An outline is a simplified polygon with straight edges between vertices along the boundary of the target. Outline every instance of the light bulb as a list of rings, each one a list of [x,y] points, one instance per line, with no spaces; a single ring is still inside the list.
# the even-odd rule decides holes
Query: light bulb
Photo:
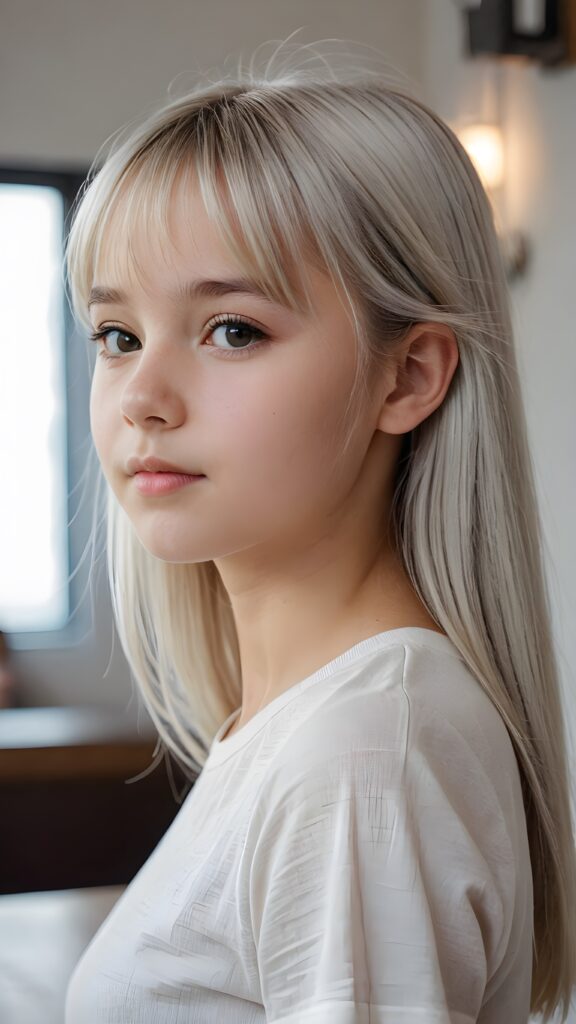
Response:
[[[485,189],[490,190],[495,189],[502,185],[504,173],[504,160],[502,135],[500,130],[496,125],[478,124],[464,127],[458,130],[457,134],[462,144],[473,162]]]

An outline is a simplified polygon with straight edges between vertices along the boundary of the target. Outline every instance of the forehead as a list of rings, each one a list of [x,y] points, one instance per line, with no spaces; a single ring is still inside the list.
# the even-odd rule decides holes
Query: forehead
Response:
[[[116,288],[139,282],[147,286],[154,285],[161,288],[164,283],[172,285],[181,277],[196,277],[201,269],[203,277],[217,277],[224,272],[238,277],[240,269],[213,220],[209,217],[199,188],[192,183],[185,187],[175,184],[168,194],[149,197],[146,193],[138,201],[138,182],[126,187],[116,196],[102,234],[94,269],[94,280]]]
[[[241,269],[214,218],[209,215],[199,186],[192,181],[187,184],[176,184],[167,203],[165,221],[165,232],[156,241],[167,260],[176,268],[182,261],[195,264],[206,272],[206,276],[211,275],[211,269],[222,269],[238,274]],[[142,217],[139,227],[139,233],[144,243],[146,234],[146,220]]]
[[[266,236],[265,226],[247,224],[245,210],[243,221],[229,196],[207,192],[194,173],[188,170],[177,175],[167,188],[144,178],[133,180],[117,192],[101,236],[95,261],[92,285],[123,292],[142,288],[150,293],[168,293],[178,298],[200,297],[200,291],[190,291],[190,282],[233,280],[236,284],[229,290],[239,292],[241,283],[269,301],[300,312],[313,313],[317,306],[318,292],[332,286],[332,280],[303,239],[302,253],[284,253],[281,246]],[[211,294],[219,294],[217,284]],[[210,294],[208,285],[203,294]]]

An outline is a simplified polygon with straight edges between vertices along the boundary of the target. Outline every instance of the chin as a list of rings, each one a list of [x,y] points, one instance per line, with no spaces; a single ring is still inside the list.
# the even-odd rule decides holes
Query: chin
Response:
[[[140,528],[133,522],[134,532],[143,547],[150,555],[162,562],[173,564],[194,564],[208,561],[210,557],[190,544],[190,537],[182,538],[169,534],[166,530],[144,529]]]
[[[163,543],[162,541],[156,542],[148,537],[143,536],[136,531],[138,538],[145,549],[149,554],[158,560],[166,563],[175,564],[186,564],[205,560],[191,557],[188,553],[181,545]]]

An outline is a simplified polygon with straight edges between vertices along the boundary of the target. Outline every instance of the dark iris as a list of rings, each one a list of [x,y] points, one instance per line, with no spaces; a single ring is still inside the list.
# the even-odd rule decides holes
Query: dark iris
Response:
[[[119,339],[123,339],[127,340],[128,344],[129,344],[135,340],[130,334],[123,332],[117,331],[109,332],[117,334],[117,343],[119,348],[121,348]]]
[[[241,342],[245,341],[254,336],[255,332],[255,329],[251,327],[243,325],[224,325],[227,332],[236,332],[236,340]],[[248,339],[242,337],[244,333],[248,335]],[[232,338],[227,339],[232,343],[234,339]],[[243,347],[238,345],[234,347]]]

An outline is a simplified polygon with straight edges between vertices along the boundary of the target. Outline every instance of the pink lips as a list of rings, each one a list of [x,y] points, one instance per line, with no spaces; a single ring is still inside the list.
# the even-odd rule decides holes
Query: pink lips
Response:
[[[203,476],[197,476],[173,472],[139,472],[134,475],[135,485],[140,493],[150,495],[164,495],[172,492],[206,478]]]

